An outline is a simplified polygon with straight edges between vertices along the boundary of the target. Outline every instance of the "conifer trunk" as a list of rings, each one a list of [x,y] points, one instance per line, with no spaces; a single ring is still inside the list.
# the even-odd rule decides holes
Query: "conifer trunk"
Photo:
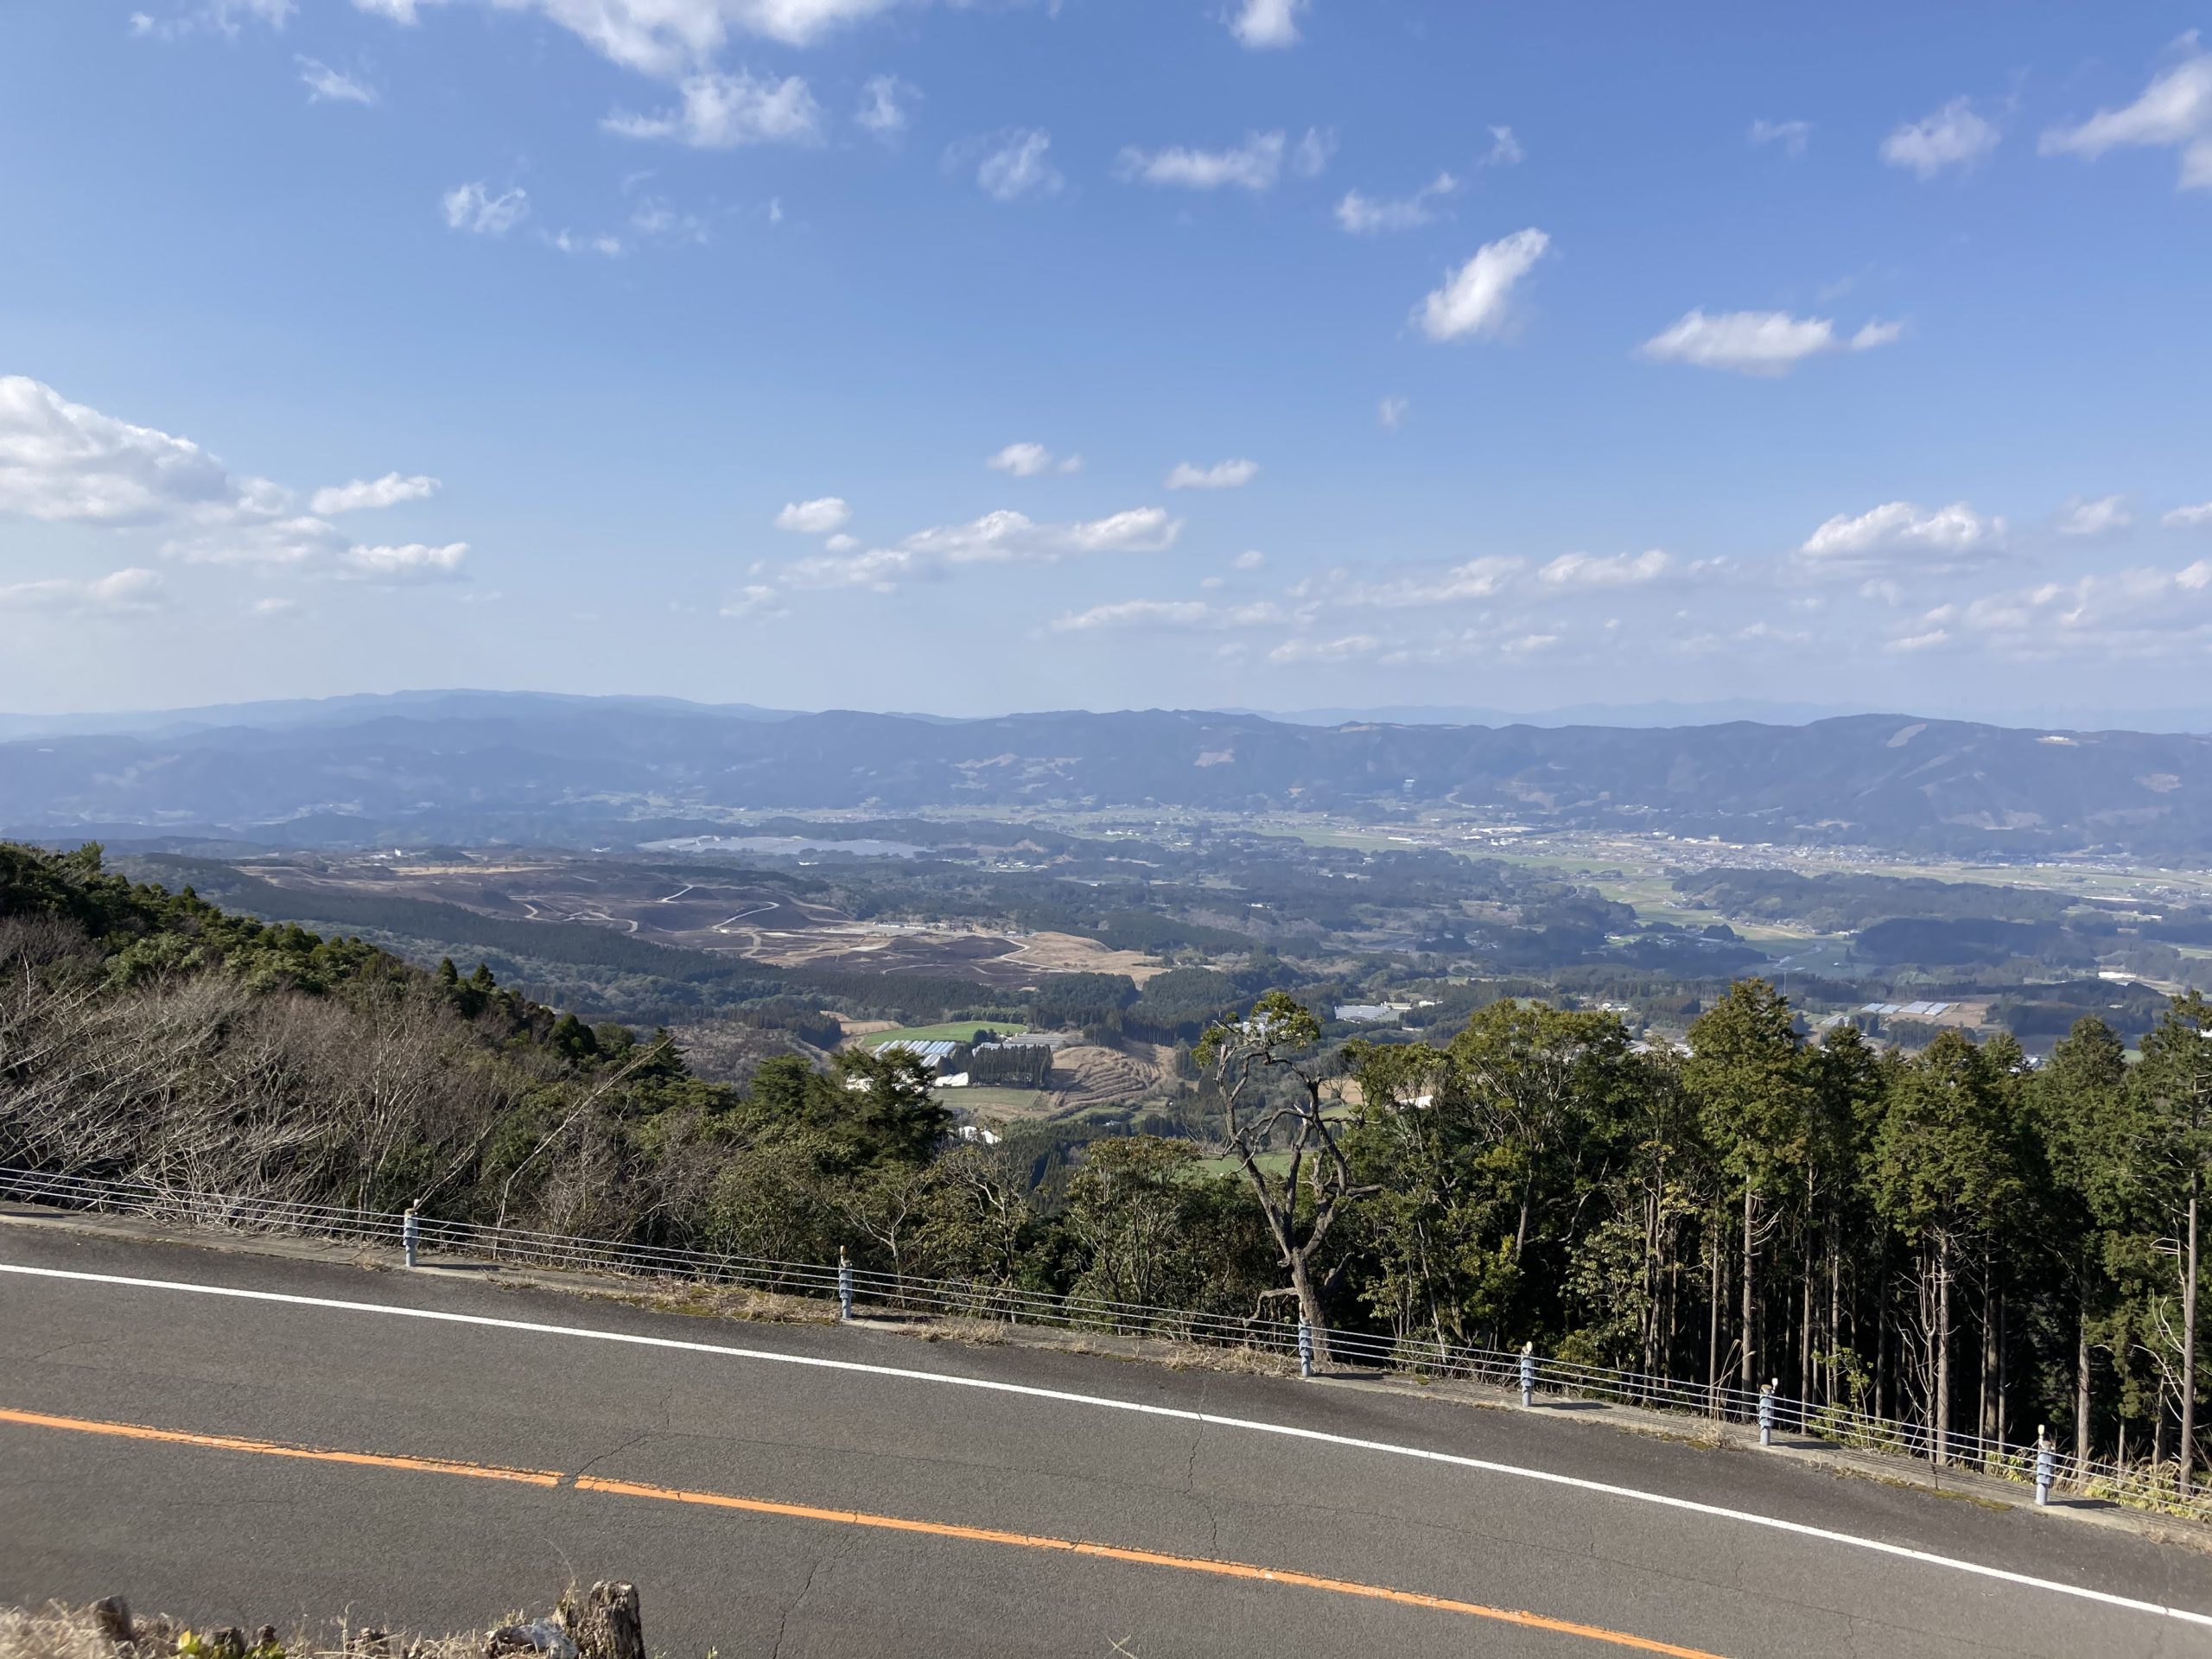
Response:
[[[2077,1338],[2075,1389],[2075,1457],[2078,1471],[2085,1475],[2090,1453],[2091,1379],[2091,1354],[2088,1331],[2088,1312],[2086,1294],[2077,1308]]]
[[[1758,1387],[1755,1306],[1755,1199],[1752,1185],[1747,1177],[1744,1198],[1743,1269],[1741,1306],[1741,1327],[1742,1377],[1747,1392]]]
[[[2183,1344],[2179,1459],[2177,1481],[2179,1492],[2185,1496],[2190,1491],[2194,1461],[2196,1340],[2196,1313],[2199,1268],[2198,1228],[2202,1180],[2201,1169],[2192,1169],[2187,1222],[2186,1273],[2183,1292]]]
[[[1950,1398],[1950,1336],[1951,1248],[1948,1236],[1939,1234],[1936,1249],[1936,1304],[1934,1399],[1930,1409],[1938,1462],[1948,1461]]]

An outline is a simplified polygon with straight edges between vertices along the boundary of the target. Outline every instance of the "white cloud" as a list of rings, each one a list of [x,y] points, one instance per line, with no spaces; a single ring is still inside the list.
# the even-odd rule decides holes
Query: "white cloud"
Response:
[[[1122,149],[1116,167],[1119,176],[1151,184],[1206,190],[1233,187],[1257,193],[1271,189],[1281,177],[1287,143],[1285,132],[1278,130],[1249,135],[1243,145],[1227,149],[1210,151],[1176,147],[1148,151],[1132,146]],[[1318,172],[1326,156],[1323,151],[1317,161],[1301,163],[1301,170]],[[1319,135],[1309,133],[1305,143],[1320,145]]]
[[[1295,45],[1300,38],[1296,18],[1306,10],[1310,0],[1241,0],[1229,22],[1236,39],[1248,49],[1276,49]]]
[[[1382,648],[1382,640],[1370,634],[1352,634],[1327,640],[1300,637],[1287,640],[1268,652],[1268,661],[1280,665],[1306,663],[1338,664],[1372,656]]]
[[[1211,614],[1213,607],[1203,601],[1179,601],[1134,600],[1098,605],[1083,612],[1066,613],[1054,619],[1050,625],[1053,632],[1079,632],[1125,627],[1153,626],[1181,627],[1198,626]]]
[[[263,619],[277,619],[299,613],[302,608],[297,600],[275,596],[267,596],[256,600],[248,608],[248,613],[251,616]]]
[[[780,567],[786,587],[819,588],[866,587],[886,592],[906,581],[940,575],[950,568],[976,564],[1023,563],[1052,564],[1068,557],[1095,554],[1159,552],[1174,545],[1183,524],[1158,507],[1134,509],[1090,522],[1039,523],[1017,512],[1001,510],[967,524],[930,528],[907,537],[893,546],[845,554],[813,556]]]
[[[631,216],[630,226],[642,236],[666,245],[705,245],[709,240],[707,223],[696,214],[679,210],[665,198],[648,195],[639,200]],[[610,248],[598,245],[614,238],[604,238],[594,239],[594,251],[620,252],[619,242]],[[779,205],[772,200],[772,222],[780,216]]]
[[[1544,565],[1537,573],[1538,581],[1555,587],[1598,588],[1639,584],[1653,581],[1667,574],[1673,565],[1669,555],[1656,548],[1637,555],[1622,554],[1603,557],[1579,552],[1562,555]]]
[[[1480,160],[1479,164],[1485,167],[1518,165],[1525,157],[1525,151],[1510,125],[1493,125],[1489,128],[1492,139],[1491,148]]]
[[[1258,550],[1248,550],[1236,556],[1232,563],[1233,569],[1245,571],[1256,570],[1264,567],[1267,562],[1265,554]]]
[[[977,183],[992,199],[1008,203],[1026,196],[1055,194],[1064,187],[1065,178],[1046,157],[1052,140],[1046,130],[1039,129],[1013,130],[987,143],[992,146],[982,156],[976,175]],[[957,146],[947,154],[949,162],[973,153],[972,148]]]
[[[1433,222],[1436,216],[1432,205],[1436,200],[1456,192],[1460,184],[1449,172],[1440,172],[1435,179],[1408,197],[1396,199],[1373,199],[1355,189],[1347,192],[1335,209],[1339,224],[1349,234],[1365,235],[1418,227]]]
[[[311,102],[348,102],[372,106],[378,101],[376,90],[345,73],[334,69],[315,59],[301,56],[296,59],[302,83],[309,88]]]
[[[1533,654],[1548,649],[1560,642],[1561,636],[1554,632],[1531,632],[1509,639],[1499,647],[1503,654],[1517,657]]]
[[[547,244],[564,255],[591,253],[607,257],[620,257],[626,250],[620,238],[608,234],[576,234],[564,228],[546,237]]]
[[[233,483],[221,463],[191,442],[151,429],[132,425],[64,399],[49,386],[25,377],[0,377],[0,512],[49,521],[118,525],[160,523],[201,510],[227,508],[244,499],[245,487]]]
[[[1166,487],[1173,490],[1192,489],[1215,490],[1242,487],[1251,481],[1261,471],[1260,464],[1246,458],[1225,460],[1204,469],[1188,461],[1177,464],[1166,479]]]
[[[2137,568],[1986,595],[1964,607],[1963,626],[2002,655],[2033,659],[2076,652],[2120,658],[2153,658],[2212,643],[2212,559],[2175,569]]]
[[[1948,628],[1936,626],[1923,631],[1892,639],[1883,646],[1884,651],[1895,653],[1910,653],[1936,648],[1948,642],[1952,637]]]
[[[497,10],[532,11],[571,31],[607,58],[627,68],[670,79],[714,64],[734,34],[758,37],[795,48],[808,46],[842,27],[890,10],[902,0],[488,0]],[[416,24],[422,9],[442,0],[353,0],[357,9],[379,14],[404,25]]]
[[[1332,571],[1325,578],[1301,582],[1292,590],[1293,596],[1325,599],[1330,604],[1348,607],[1395,609],[1422,608],[1490,600],[1497,597],[1526,569],[1527,561],[1516,557],[1486,555],[1441,570],[1432,570],[1373,582],[1351,580],[1344,571]]]
[[[265,479],[234,479],[219,461],[188,439],[123,422],[61,397],[53,388],[24,377],[0,377],[0,514],[111,529],[159,528],[169,533],[161,551],[189,563],[321,563],[326,569],[366,568],[404,550],[342,550],[344,538],[324,518],[296,512],[289,493]],[[145,609],[161,601],[162,584],[150,572],[123,571],[93,583],[24,584],[14,602],[62,609]],[[357,482],[318,494],[351,507],[380,505],[429,493],[436,480],[392,475],[372,483]]]
[[[1044,445],[1026,442],[1009,444],[986,460],[986,467],[1021,479],[1051,473],[1072,474],[1081,470],[1082,456],[1055,457]]]
[[[861,104],[855,118],[860,126],[877,137],[888,141],[905,130],[911,122],[907,105],[920,99],[918,89],[893,74],[877,74],[864,84]]]
[[[951,563],[1028,562],[1052,563],[1070,555],[1105,552],[1148,552],[1166,550],[1179,536],[1182,524],[1159,507],[1128,510],[1098,520],[1058,524],[1035,523],[1020,512],[1001,509],[966,524],[936,528],[915,534],[900,543],[902,550],[925,557],[940,557]]]
[[[2201,504],[2177,507],[2162,515],[2161,524],[2168,528],[2189,528],[2212,524],[2212,501]]]
[[[315,493],[309,502],[315,514],[334,516],[351,512],[385,508],[401,503],[430,498],[441,488],[440,480],[424,475],[403,476],[394,472],[373,480],[357,480],[343,486],[326,487]]]
[[[672,138],[695,148],[720,149],[760,143],[807,143],[819,137],[823,112],[803,77],[757,77],[742,71],[735,73],[709,72],[686,77],[678,85],[681,106],[651,117],[616,111],[601,122],[606,130],[626,137],[643,139]]]
[[[860,539],[849,534],[841,532],[829,535],[823,543],[825,550],[832,554],[840,554],[853,551],[862,545]]]
[[[1847,339],[1838,336],[1832,319],[1797,318],[1780,311],[1709,314],[1694,308],[1671,327],[1637,348],[1646,359],[1756,375],[1781,376],[1806,358],[1839,351],[1864,351],[1894,342],[1903,332],[1900,323],[1870,321]]]
[[[173,601],[159,572],[132,567],[91,581],[60,578],[0,586],[0,612],[27,612],[79,615],[112,615],[148,613],[168,608]]]
[[[158,19],[145,12],[132,13],[128,22],[132,35],[162,40],[172,40],[200,30],[237,35],[241,20],[262,22],[281,30],[295,10],[294,0],[204,0],[203,3],[187,7],[171,17]]]
[[[1821,524],[1797,550],[1797,558],[1806,568],[1860,575],[1891,564],[1904,571],[1952,568],[1984,560],[2003,550],[2006,530],[2003,518],[1977,515],[1963,502],[1926,512],[1911,503],[1893,500],[1857,516],[1838,515]]]
[[[527,194],[519,186],[494,197],[481,181],[459,185],[441,198],[445,221],[451,230],[501,237],[528,215],[529,210]]]
[[[1879,153],[1885,162],[1910,170],[1923,181],[1933,179],[1947,168],[1969,169],[1997,149],[2001,137],[1997,126],[1974,111],[1970,99],[1961,95],[1920,121],[1902,124],[1884,138]]]
[[[764,584],[753,584],[747,587],[721,607],[720,614],[726,618],[774,617],[789,613],[781,603],[781,596],[777,588]]]
[[[1806,151],[1813,128],[1813,123],[1801,118],[1774,122],[1760,118],[1753,121],[1748,131],[1748,141],[1754,146],[1779,145],[1790,158],[1801,157]]]
[[[800,533],[825,535],[841,530],[851,518],[851,509],[843,499],[832,496],[786,504],[778,514],[774,522],[778,529]]]
[[[1123,629],[1192,630],[1221,630],[1282,626],[1296,619],[1271,601],[1232,606],[1219,606],[1199,601],[1133,600],[1103,604],[1057,617],[1049,625],[1053,632],[1087,632]]]
[[[919,572],[914,556],[900,550],[877,550],[856,555],[811,555],[783,567],[781,574],[785,583],[791,588],[824,589],[864,587],[888,593],[903,580]]]
[[[296,513],[289,493],[267,480],[232,478],[220,462],[188,440],[120,421],[65,399],[48,385],[22,377],[0,378],[0,514],[111,528],[158,527],[170,532],[162,552],[193,563],[294,563],[331,556],[343,540],[324,518]]]
[[[1514,289],[1548,251],[1550,242],[1546,233],[1532,226],[1484,245],[1464,265],[1450,274],[1443,286],[1429,294],[1416,312],[1421,328],[1432,340],[1445,341],[1496,333],[1504,323]]]
[[[1386,429],[1395,430],[1402,426],[1410,411],[1410,404],[1408,399],[1400,396],[1389,396],[1381,399],[1377,406],[1377,420]]]
[[[2174,148],[2183,152],[2179,182],[2182,188],[2212,188],[2212,57],[2199,51],[2193,31],[2177,43],[2181,60],[2153,79],[2133,103],[2118,110],[2104,110],[2076,126],[2053,128],[2042,135],[2038,147],[2044,155],[2075,155],[2092,160],[2114,149],[2134,147]]]
[[[1338,147],[1338,138],[1335,130],[1309,128],[1291,153],[1292,169],[1299,177],[1317,178],[1327,167]]]
[[[336,573],[343,579],[394,583],[429,582],[458,579],[469,547],[463,542],[438,546],[418,543],[388,546],[355,545],[339,556]]]
[[[329,561],[343,545],[343,538],[334,525],[316,516],[285,514],[282,507],[259,502],[245,502],[234,508],[195,514],[161,546],[162,555],[190,563],[292,565]]]
[[[2060,534],[2069,537],[2088,538],[2105,536],[2129,527],[2133,522],[2123,496],[2115,494],[2093,500],[2077,497],[2069,499],[2061,512],[2057,527]]]

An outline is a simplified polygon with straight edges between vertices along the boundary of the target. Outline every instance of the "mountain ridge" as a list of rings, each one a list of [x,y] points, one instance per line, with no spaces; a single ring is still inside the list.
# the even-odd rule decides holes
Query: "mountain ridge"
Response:
[[[38,735],[0,743],[0,828],[47,838],[118,829],[281,838],[308,823],[333,844],[618,836],[625,824],[766,809],[899,811],[944,807],[996,810],[1079,806],[1368,813],[1434,804],[1540,829],[1632,830],[1700,837],[2003,858],[2085,851],[2195,856],[2212,850],[2212,736],[2015,728],[1889,714],[1842,715],[1797,726],[1738,721],[1667,728],[1418,725],[1367,721],[1326,727],[1204,710],[1047,711],[963,720],[848,709],[776,713],[652,700],[474,693],[359,701],[304,723],[189,725],[166,730]]]

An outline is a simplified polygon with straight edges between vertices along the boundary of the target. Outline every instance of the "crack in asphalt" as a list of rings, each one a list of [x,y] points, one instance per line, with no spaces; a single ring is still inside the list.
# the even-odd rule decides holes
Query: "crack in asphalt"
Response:
[[[842,1552],[843,1545],[841,1541],[814,1557],[810,1565],[807,1576],[798,1594],[779,1613],[778,1627],[771,1651],[771,1659],[781,1659],[788,1622],[809,1598],[822,1568]]]
[[[639,1431],[619,1445],[596,1454],[565,1478],[568,1484],[572,1485],[575,1480],[591,1473],[603,1462],[636,1446],[661,1431],[646,1428]]]
[[[1197,1480],[1197,1464],[1207,1424],[1202,1419],[1192,1423],[1193,1431],[1184,1478],[1184,1492],[1205,1510],[1209,1524],[1209,1553],[1217,1555],[1219,1549],[1219,1515],[1210,1497],[1199,1491]],[[1200,1406],[1205,1405],[1205,1389],[1201,1387]]]

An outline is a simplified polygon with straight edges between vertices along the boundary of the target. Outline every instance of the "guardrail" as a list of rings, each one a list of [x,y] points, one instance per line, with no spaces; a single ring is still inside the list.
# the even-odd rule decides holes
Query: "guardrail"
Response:
[[[1294,1360],[1301,1355],[1298,1321],[1183,1310],[997,1285],[670,1247],[598,1240],[418,1215],[412,1218],[416,1249],[499,1262],[593,1271],[870,1304],[889,1310],[1241,1348]],[[1419,1338],[1334,1329],[1313,1334],[1321,1362],[1459,1379],[1510,1390],[1529,1382],[1536,1392],[1765,1427],[1842,1446],[1870,1450],[2030,1484],[2037,1478],[2038,1447],[1950,1432],[1940,1446],[1928,1426],[1753,1389],[1606,1368],[1539,1355],[1524,1372],[1524,1353]],[[315,1236],[399,1252],[405,1246],[409,1217],[382,1211],[203,1191],[143,1178],[116,1179],[0,1167],[0,1198],[138,1216],[184,1224]],[[2124,1465],[2044,1449],[2044,1467],[2058,1489],[2190,1518],[2212,1522],[2212,1491],[2182,1492],[2172,1464]]]

